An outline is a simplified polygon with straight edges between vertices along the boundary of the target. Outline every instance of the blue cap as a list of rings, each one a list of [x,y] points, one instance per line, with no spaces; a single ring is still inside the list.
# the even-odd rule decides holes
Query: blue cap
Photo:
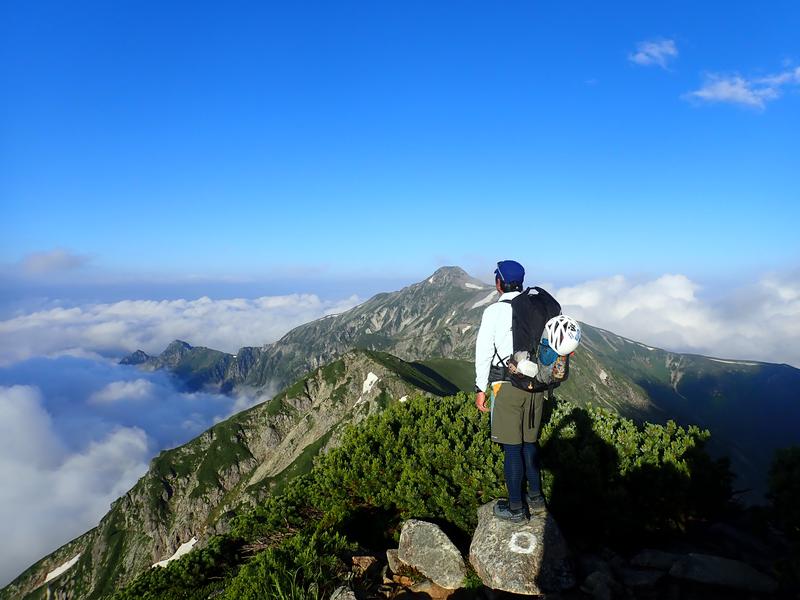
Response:
[[[517,283],[522,284],[524,280],[525,271],[522,265],[515,261],[511,260],[497,262],[497,268],[495,271],[495,276],[499,276],[503,283]]]

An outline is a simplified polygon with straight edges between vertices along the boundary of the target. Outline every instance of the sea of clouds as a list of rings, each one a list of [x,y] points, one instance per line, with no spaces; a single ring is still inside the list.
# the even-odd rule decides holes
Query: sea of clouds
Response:
[[[356,296],[336,301],[324,301],[314,294],[291,294],[250,299],[239,298],[215,300],[205,297],[192,300],[131,300],[75,306],[58,306],[16,316],[0,322],[0,364],[13,362],[33,356],[65,354],[119,356],[140,348],[150,354],[160,353],[173,339],[181,339],[193,345],[204,346],[232,353],[244,346],[259,346],[274,341],[293,327],[320,317],[349,309],[360,301]]]
[[[359,301],[355,296],[339,301],[325,301],[310,293],[252,299],[148,301],[128,301],[67,307],[59,306],[16,316],[0,322],[0,481],[0,512],[4,517],[0,523],[0,587],[6,584],[36,560],[96,525],[114,500],[129,490],[146,471],[150,459],[162,450],[187,442],[216,422],[268,398],[275,390],[267,389],[231,396],[210,392],[188,392],[167,372],[143,372],[135,367],[117,364],[121,357],[137,349],[159,354],[175,338],[230,352],[246,345],[259,346],[273,341],[296,325],[353,307]]]
[[[68,306],[61,305],[19,314],[0,321],[0,478],[9,485],[0,486],[0,536],[0,586],[6,584],[34,561],[97,524],[113,500],[129,489],[146,471],[149,460],[161,450],[187,442],[215,422],[268,398],[273,389],[231,397],[209,391],[189,393],[165,372],[150,373],[118,364],[119,358],[137,349],[157,355],[174,339],[231,352],[243,346],[259,346],[275,340],[296,325],[351,308],[360,301],[355,296],[336,301],[324,300],[313,294],[293,294],[250,299],[136,300]],[[800,276],[774,275],[709,299],[700,285],[683,275],[667,275],[645,280],[615,276],[553,289],[566,314],[646,344],[677,351],[692,352],[726,358],[800,364]]]

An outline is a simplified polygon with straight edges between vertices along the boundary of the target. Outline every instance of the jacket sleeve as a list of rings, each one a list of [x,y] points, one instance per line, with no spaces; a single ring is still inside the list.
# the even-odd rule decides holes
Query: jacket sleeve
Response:
[[[476,386],[479,390],[485,392],[488,386],[489,373],[494,352],[494,321],[491,307],[487,307],[483,313],[480,327],[477,336],[475,352]]]

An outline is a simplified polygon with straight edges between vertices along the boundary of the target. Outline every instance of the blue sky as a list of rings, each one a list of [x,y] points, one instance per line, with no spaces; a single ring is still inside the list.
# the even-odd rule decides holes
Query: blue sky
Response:
[[[110,282],[122,277],[178,282],[174,293],[201,291],[187,282],[231,280],[313,280],[333,293],[351,293],[360,279],[414,281],[444,264],[458,264],[481,276],[498,259],[516,256],[546,278],[566,283],[593,277],[679,273],[705,281],[730,280],[798,265],[800,88],[800,8],[795,2],[751,3],[565,3],[509,2],[299,3],[13,2],[0,8],[0,66],[4,89],[0,99],[0,256],[6,278],[37,253],[61,252],[67,258],[40,272],[38,283]]]
[[[166,444],[162,424],[189,415],[187,436],[251,399],[205,398],[205,411],[191,411],[195,397],[173,389],[157,374],[136,374],[115,361],[138,348],[157,354],[174,338],[230,351],[274,341],[295,325],[352,307],[370,295],[423,279],[440,266],[455,264],[488,281],[498,259],[518,258],[528,269],[527,283],[546,283],[571,315],[649,345],[727,358],[784,362],[800,367],[800,150],[800,4],[795,1],[751,2],[217,2],[50,2],[10,0],[0,3],[0,413],[0,440],[11,444],[0,480],[23,481],[0,501],[16,519],[0,526],[9,551],[0,556],[0,586],[46,552],[87,529],[145,470],[149,455]]]

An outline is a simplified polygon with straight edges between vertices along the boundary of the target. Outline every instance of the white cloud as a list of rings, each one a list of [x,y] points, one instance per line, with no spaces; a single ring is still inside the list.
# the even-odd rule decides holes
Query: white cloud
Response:
[[[268,296],[252,299],[239,298],[218,300],[203,297],[193,300],[128,300],[106,304],[93,304],[69,308],[58,307],[17,316],[0,322],[0,364],[37,356],[79,352],[118,356],[140,349],[151,354],[160,353],[173,339],[182,339],[190,343],[230,352],[244,346],[259,346],[274,341],[293,327],[323,316],[344,311],[360,303],[356,295],[339,301],[326,301],[313,294],[292,294],[283,296]]]
[[[152,397],[156,388],[152,382],[140,378],[132,381],[115,381],[110,383],[100,390],[90,396],[89,402],[100,404],[127,400],[148,399]]]
[[[557,290],[557,296],[566,314],[634,340],[674,351],[692,352],[719,357],[791,364],[800,368],[800,278],[769,276],[748,287],[735,290],[722,301],[710,302],[700,297],[701,286],[682,275],[665,275],[653,280],[635,283],[622,276],[590,281]]]
[[[37,252],[28,254],[21,260],[20,265],[25,273],[37,275],[74,270],[85,265],[88,261],[90,257],[83,255],[75,254],[63,249],[56,249],[49,251]]]
[[[764,110],[767,102],[779,98],[784,87],[792,85],[800,85],[800,66],[779,73],[757,78],[746,78],[737,74],[728,76],[717,74],[706,74],[703,86],[697,90],[685,94],[684,98],[691,101],[711,103],[730,103]]]
[[[64,450],[58,439],[52,435],[52,419],[41,403],[41,394],[38,388],[24,385],[15,385],[10,387],[0,387],[0,458],[13,456],[35,468],[52,466],[57,462],[57,458]]]
[[[49,416],[41,390],[32,386],[0,387],[0,478],[4,483],[0,488],[0,534],[4,542],[0,546],[0,586],[4,585],[28,566],[61,544],[95,526],[112,501],[129,489],[146,470],[149,453],[146,433],[137,427],[116,427],[98,439],[88,441],[78,451],[68,452],[58,431],[56,421]]]
[[[634,63],[643,66],[657,65],[665,69],[667,68],[669,61],[678,56],[678,50],[674,40],[668,39],[660,39],[656,40],[648,40],[637,43],[636,52],[629,54],[628,59]]]

